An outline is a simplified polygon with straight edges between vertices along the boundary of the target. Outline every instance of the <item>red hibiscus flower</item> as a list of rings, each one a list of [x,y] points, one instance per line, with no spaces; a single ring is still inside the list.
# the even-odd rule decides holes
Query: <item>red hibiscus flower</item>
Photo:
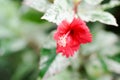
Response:
[[[57,48],[56,52],[58,53],[62,53],[64,56],[68,57],[73,56],[74,52],[78,50],[80,45],[80,44],[84,44],[92,41],[92,37],[90,33],[89,29],[86,25],[86,23],[79,18],[74,18],[72,22],[70,23],[65,20],[62,21],[58,27],[56,33],[54,35],[54,39],[56,40],[57,44]]]

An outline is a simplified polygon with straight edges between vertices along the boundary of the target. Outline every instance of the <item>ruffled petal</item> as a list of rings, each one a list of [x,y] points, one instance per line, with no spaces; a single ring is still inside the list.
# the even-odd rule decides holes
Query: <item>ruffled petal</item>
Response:
[[[62,55],[67,57],[67,58],[74,55],[75,52],[79,49],[80,45],[80,44],[84,44],[92,41],[92,36],[90,32],[88,27],[87,27],[86,23],[79,18],[74,18],[72,22],[70,23],[69,23],[65,20],[64,19],[60,25],[59,24],[56,32],[54,35],[54,39],[56,40],[57,44],[57,48],[56,52],[58,53],[62,53]]]

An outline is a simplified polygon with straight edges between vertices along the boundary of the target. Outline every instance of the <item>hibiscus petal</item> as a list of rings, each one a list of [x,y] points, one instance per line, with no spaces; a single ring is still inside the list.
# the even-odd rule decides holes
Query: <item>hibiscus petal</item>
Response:
[[[56,52],[58,53],[62,53],[63,56],[69,57],[74,55],[74,51],[75,52],[79,49],[80,45],[80,44],[84,44],[92,41],[92,36],[90,32],[88,27],[87,27],[86,23],[79,18],[74,18],[72,22],[70,23],[69,23],[65,20],[64,19],[60,25],[59,25],[55,34],[54,35],[54,39],[56,40],[57,44],[57,48]]]

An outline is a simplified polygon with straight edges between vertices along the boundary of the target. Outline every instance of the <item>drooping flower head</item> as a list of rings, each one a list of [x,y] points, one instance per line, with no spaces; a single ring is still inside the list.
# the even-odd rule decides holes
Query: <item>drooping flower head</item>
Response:
[[[79,18],[74,18],[72,22],[70,24],[68,21],[64,20],[59,24],[56,32],[54,35],[54,39],[55,39],[57,44],[57,48],[56,52],[58,53],[62,53],[64,56],[68,57],[73,56],[74,52],[78,50],[80,45],[80,44],[84,44],[92,41],[92,37],[90,33],[89,29],[86,25],[86,23]]]

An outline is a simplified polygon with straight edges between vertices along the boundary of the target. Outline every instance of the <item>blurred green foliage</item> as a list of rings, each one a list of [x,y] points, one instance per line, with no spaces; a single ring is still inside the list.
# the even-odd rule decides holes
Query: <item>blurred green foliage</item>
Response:
[[[61,56],[57,56],[55,51],[56,49],[55,42],[53,39],[53,35],[55,28],[56,30],[56,25],[47,21],[40,19],[40,17],[44,15],[43,14],[24,5],[22,5],[22,0],[0,0],[0,80],[39,80],[43,79],[44,80],[120,80],[120,32],[119,28],[107,25],[103,25],[103,24],[97,22],[93,23],[88,23],[88,25],[93,35],[93,42],[89,44],[85,45],[81,45],[81,49],[76,53],[77,57],[68,59],[61,58]],[[120,6],[117,7],[109,10],[107,10],[112,12],[115,16],[117,19],[119,25],[120,23],[120,16],[119,9],[120,11]],[[104,0],[104,2],[108,2],[110,0]]]

